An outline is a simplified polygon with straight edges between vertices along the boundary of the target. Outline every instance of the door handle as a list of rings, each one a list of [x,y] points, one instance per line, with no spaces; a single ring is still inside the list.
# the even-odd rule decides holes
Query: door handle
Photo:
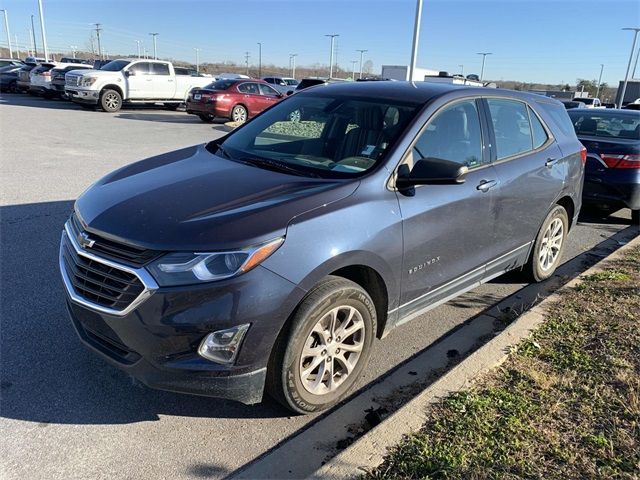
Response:
[[[553,157],[548,157],[545,162],[545,166],[550,167],[551,167],[558,161],[557,158]]]
[[[476,189],[482,192],[486,192],[498,184],[498,180],[481,180],[481,182],[477,185]]]

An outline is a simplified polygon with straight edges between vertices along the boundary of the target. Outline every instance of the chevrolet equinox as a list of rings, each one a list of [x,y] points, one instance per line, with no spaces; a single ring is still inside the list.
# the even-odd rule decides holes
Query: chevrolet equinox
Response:
[[[295,412],[306,413],[329,408],[345,397],[362,374],[376,338],[456,296],[513,269],[523,269],[533,281],[549,278],[560,262],[566,238],[580,211],[586,153],[562,104],[552,99],[519,92],[420,82],[346,82],[303,91],[275,105],[222,138],[127,165],[96,182],[79,197],[62,233],[59,262],[71,318],[82,342],[106,360],[154,388],[237,400],[249,404],[260,402],[265,391]]]

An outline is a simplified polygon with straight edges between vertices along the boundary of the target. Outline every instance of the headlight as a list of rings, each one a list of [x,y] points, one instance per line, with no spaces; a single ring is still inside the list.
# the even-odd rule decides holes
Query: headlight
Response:
[[[90,86],[94,84],[97,79],[97,77],[82,77],[80,83],[83,86]]]
[[[241,250],[225,252],[199,253],[178,252],[165,255],[147,267],[160,286],[170,286],[183,285],[220,280],[232,277],[249,271],[261,263],[273,253],[282,245],[284,238],[279,238],[256,247]]]

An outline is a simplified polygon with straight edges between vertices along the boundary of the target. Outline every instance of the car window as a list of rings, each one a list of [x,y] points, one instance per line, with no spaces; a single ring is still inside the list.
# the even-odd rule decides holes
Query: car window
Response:
[[[169,65],[164,63],[151,63],[152,71],[151,73],[155,75],[170,75],[170,72]]]
[[[533,148],[536,149],[543,145],[547,141],[548,137],[547,133],[540,120],[534,111],[528,106],[529,115],[533,137]]]
[[[571,117],[576,133],[579,135],[602,137],[627,138],[630,139],[640,140],[640,113],[636,114],[615,114],[587,113],[583,110],[582,112],[572,112]]]
[[[138,75],[142,75],[149,74],[151,71],[150,63],[148,62],[140,62],[133,64],[128,70],[134,72]]]
[[[279,94],[276,90],[271,87],[267,85],[262,84],[258,84],[259,86],[260,92],[262,95],[273,96],[278,96]]]
[[[298,81],[294,79],[286,79],[285,81],[287,85],[291,86],[295,86],[298,85]]]
[[[545,111],[550,115],[554,122],[558,127],[563,134],[569,136],[575,136],[574,128],[572,122],[566,109],[560,105],[547,103],[545,101],[544,106]]]
[[[497,156],[498,160],[513,156],[533,149],[533,143],[528,113],[526,104],[520,101],[504,99],[487,99],[492,122],[494,127]]]
[[[243,83],[237,86],[238,90],[242,93],[251,94],[257,94],[261,93],[259,91],[258,84],[250,82],[246,82],[248,83]]]
[[[262,79],[268,83],[274,83],[274,79],[271,77],[267,77]]]
[[[176,75],[187,76],[191,75],[190,69],[178,67],[174,67],[174,71]]]
[[[465,100],[446,107],[440,111],[431,119],[413,147],[413,153],[414,161],[424,158],[434,158],[448,160],[472,168],[479,166],[483,163],[482,150],[482,137],[478,111],[474,100]]]

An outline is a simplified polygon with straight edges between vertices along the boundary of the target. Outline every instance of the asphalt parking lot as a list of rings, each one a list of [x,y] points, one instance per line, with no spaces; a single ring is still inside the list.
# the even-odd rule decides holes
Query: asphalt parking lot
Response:
[[[195,116],[158,109],[132,109],[113,114],[83,110],[65,102],[10,94],[0,97],[0,250],[1,385],[0,424],[3,479],[144,478],[216,478],[226,476],[317,421],[331,422],[331,414],[319,420],[315,416],[293,417],[270,399],[256,406],[150,390],[138,384],[85,350],[77,339],[65,312],[63,290],[57,268],[60,231],[76,197],[91,183],[109,171],[145,157],[217,138],[225,133],[224,124],[204,124]],[[525,287],[517,275],[509,274],[454,300],[393,331],[384,341],[378,343],[361,383],[362,389],[445,336],[448,332]],[[570,236],[565,253],[565,262],[582,255],[584,265],[601,257],[604,241],[609,247],[638,233],[630,224],[630,210],[623,210],[607,218],[594,214],[585,215]]]

